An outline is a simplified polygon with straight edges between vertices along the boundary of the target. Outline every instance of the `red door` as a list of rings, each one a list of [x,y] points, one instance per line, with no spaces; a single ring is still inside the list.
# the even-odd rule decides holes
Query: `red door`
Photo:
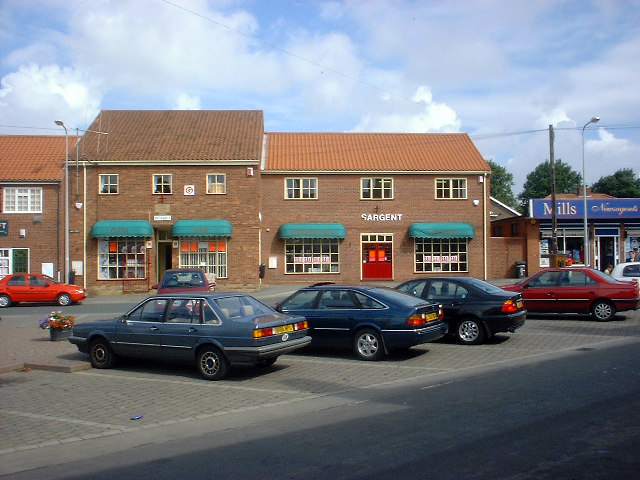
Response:
[[[393,279],[392,258],[392,243],[367,243],[362,246],[363,266],[363,279]]]

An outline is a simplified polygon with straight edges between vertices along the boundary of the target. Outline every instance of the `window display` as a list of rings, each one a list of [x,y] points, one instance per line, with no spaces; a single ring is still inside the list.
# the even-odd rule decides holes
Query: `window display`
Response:
[[[100,239],[98,243],[99,252],[98,257],[99,267],[98,272],[98,278],[102,280],[134,278],[141,279],[147,277],[147,261],[145,244],[144,240],[136,238],[114,238],[110,239]]]

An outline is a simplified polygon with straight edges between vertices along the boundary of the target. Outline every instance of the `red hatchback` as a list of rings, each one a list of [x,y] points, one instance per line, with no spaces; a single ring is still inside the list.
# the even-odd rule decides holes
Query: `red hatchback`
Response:
[[[18,273],[5,276],[0,282],[0,307],[7,307],[13,304],[21,302],[54,302],[62,306],[81,301],[87,296],[86,290],[80,286],[68,284],[60,283],[45,275],[33,273]]]
[[[506,290],[522,292],[527,312],[552,313],[568,313],[591,314],[597,321],[607,321],[613,318],[617,311],[635,310],[640,308],[640,296],[638,284],[634,282],[619,281],[595,269],[582,267],[570,267],[566,268],[551,268],[545,269],[525,280],[516,284],[501,287]]]

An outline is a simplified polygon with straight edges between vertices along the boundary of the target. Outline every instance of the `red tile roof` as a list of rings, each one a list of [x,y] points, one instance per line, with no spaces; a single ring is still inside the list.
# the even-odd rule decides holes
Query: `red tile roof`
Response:
[[[448,134],[433,133],[421,134],[386,133],[277,133],[267,132],[265,171],[375,171],[448,172],[489,172],[490,168],[467,135],[462,133]]]
[[[65,135],[45,136],[21,135],[2,135],[0,139],[0,181],[7,182],[59,182],[63,179],[65,158]],[[68,136],[70,158],[75,158],[72,154],[77,136]]]
[[[85,134],[81,150],[88,160],[103,161],[148,161],[152,162],[181,161],[259,161],[262,156],[263,135],[264,129],[263,112],[255,110],[231,111],[221,111],[135,110],[131,111],[103,110],[96,118]],[[104,131],[107,135],[95,133]]]

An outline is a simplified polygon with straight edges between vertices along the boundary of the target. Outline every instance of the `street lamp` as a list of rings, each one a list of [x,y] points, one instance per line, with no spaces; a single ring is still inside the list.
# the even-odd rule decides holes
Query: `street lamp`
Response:
[[[590,262],[590,253],[588,233],[587,208],[587,193],[586,189],[585,166],[585,150],[584,133],[587,126],[592,123],[597,123],[600,119],[600,117],[593,117],[582,127],[582,166],[583,188],[583,216],[584,238],[584,260],[585,266],[589,266]]]
[[[69,235],[69,181],[68,174],[69,170],[68,165],[68,131],[62,120],[55,120],[55,124],[64,128],[65,134],[65,229],[64,233],[65,253],[65,276],[64,283],[68,283],[70,274],[70,258]]]

